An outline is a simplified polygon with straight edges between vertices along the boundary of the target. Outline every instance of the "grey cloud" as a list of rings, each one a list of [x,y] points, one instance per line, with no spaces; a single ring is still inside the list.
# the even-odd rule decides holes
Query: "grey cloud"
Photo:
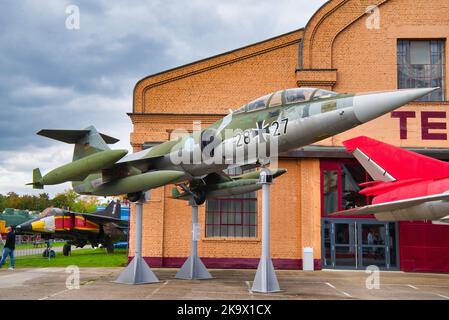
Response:
[[[130,121],[126,113],[132,111],[132,91],[136,82],[144,76],[256,42],[304,26],[310,16],[324,1],[289,0],[269,1],[214,1],[206,0],[180,1],[144,1],[80,0],[14,1],[0,1],[0,167],[3,176],[0,180],[0,192],[9,188],[19,188],[15,180],[20,180],[30,176],[28,170],[38,163],[46,167],[61,165],[64,160],[57,157],[46,166],[42,154],[53,148],[70,148],[70,146],[34,135],[40,128],[82,128],[93,124],[100,130],[122,140],[117,147],[129,148]],[[69,30],[65,29],[66,7],[70,4],[78,5],[81,13],[81,30]],[[11,168],[11,162],[5,162],[5,156],[14,159],[14,152],[20,155],[21,164]],[[22,164],[27,153],[31,162],[29,166]]]

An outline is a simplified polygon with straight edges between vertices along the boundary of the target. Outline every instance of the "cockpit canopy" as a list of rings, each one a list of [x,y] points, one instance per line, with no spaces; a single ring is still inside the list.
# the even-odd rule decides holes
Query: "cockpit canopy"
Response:
[[[233,112],[236,113],[251,112],[257,110],[264,109],[268,107],[273,107],[278,106],[282,104],[291,104],[304,102],[314,100],[324,99],[333,97],[337,95],[338,93],[331,91],[321,89],[313,88],[292,88],[294,89],[289,89],[272,93],[257,99]]]
[[[50,207],[49,207],[45,209],[39,214],[39,218],[43,218],[48,216],[51,215],[59,215],[63,213],[63,210],[58,208]]]

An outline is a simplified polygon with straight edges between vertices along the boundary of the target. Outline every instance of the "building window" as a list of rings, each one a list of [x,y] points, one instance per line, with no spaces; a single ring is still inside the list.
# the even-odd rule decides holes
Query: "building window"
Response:
[[[257,191],[237,196],[232,196],[225,198],[213,199],[206,201],[206,237],[257,237]],[[239,173],[233,172],[231,174],[237,174]]]
[[[323,192],[324,202],[323,204],[324,214],[327,215],[338,211],[338,170],[323,170]]]
[[[441,89],[419,99],[418,101],[444,101],[444,70],[445,66],[444,55],[444,46],[445,42],[442,40],[428,40],[424,41],[412,40],[398,40],[397,52],[398,64],[398,89],[415,88],[440,87]]]

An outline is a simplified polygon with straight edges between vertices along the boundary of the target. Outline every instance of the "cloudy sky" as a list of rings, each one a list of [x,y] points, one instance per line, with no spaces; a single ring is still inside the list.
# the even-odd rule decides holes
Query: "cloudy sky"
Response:
[[[38,166],[44,173],[71,160],[73,146],[35,135],[40,128],[81,129],[93,124],[102,132],[122,140],[113,147],[130,149],[129,138],[131,123],[126,113],[132,111],[132,91],[136,82],[145,76],[259,41],[303,27],[314,13],[326,0],[246,0],[216,0],[166,1],[152,0],[142,1],[96,0],[75,1],[51,0],[0,0],[0,192],[38,193],[24,184],[31,181],[31,170]],[[65,13],[69,5],[76,5],[80,12],[80,29],[68,29],[65,24],[71,12]],[[69,188],[68,184],[45,188],[51,194]]]

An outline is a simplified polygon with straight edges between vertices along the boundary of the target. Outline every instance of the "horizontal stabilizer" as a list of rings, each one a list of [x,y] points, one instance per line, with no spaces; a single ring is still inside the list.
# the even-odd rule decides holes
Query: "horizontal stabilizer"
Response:
[[[90,130],[75,130],[53,129],[43,129],[36,133],[42,136],[66,143],[73,144],[77,143],[81,139],[90,133]],[[115,144],[120,140],[113,137],[111,137],[102,133],[99,133],[103,139],[105,143],[110,144]]]
[[[352,153],[374,180],[379,181],[396,181],[414,179],[418,178],[423,179],[438,179],[449,175],[449,163],[448,163],[413,152],[366,137],[362,136],[343,142],[343,143],[348,152]]]
[[[42,176],[39,168],[35,168],[34,170],[33,168],[33,182],[25,184],[28,185],[32,185],[33,187],[33,189],[44,189],[42,182]]]

